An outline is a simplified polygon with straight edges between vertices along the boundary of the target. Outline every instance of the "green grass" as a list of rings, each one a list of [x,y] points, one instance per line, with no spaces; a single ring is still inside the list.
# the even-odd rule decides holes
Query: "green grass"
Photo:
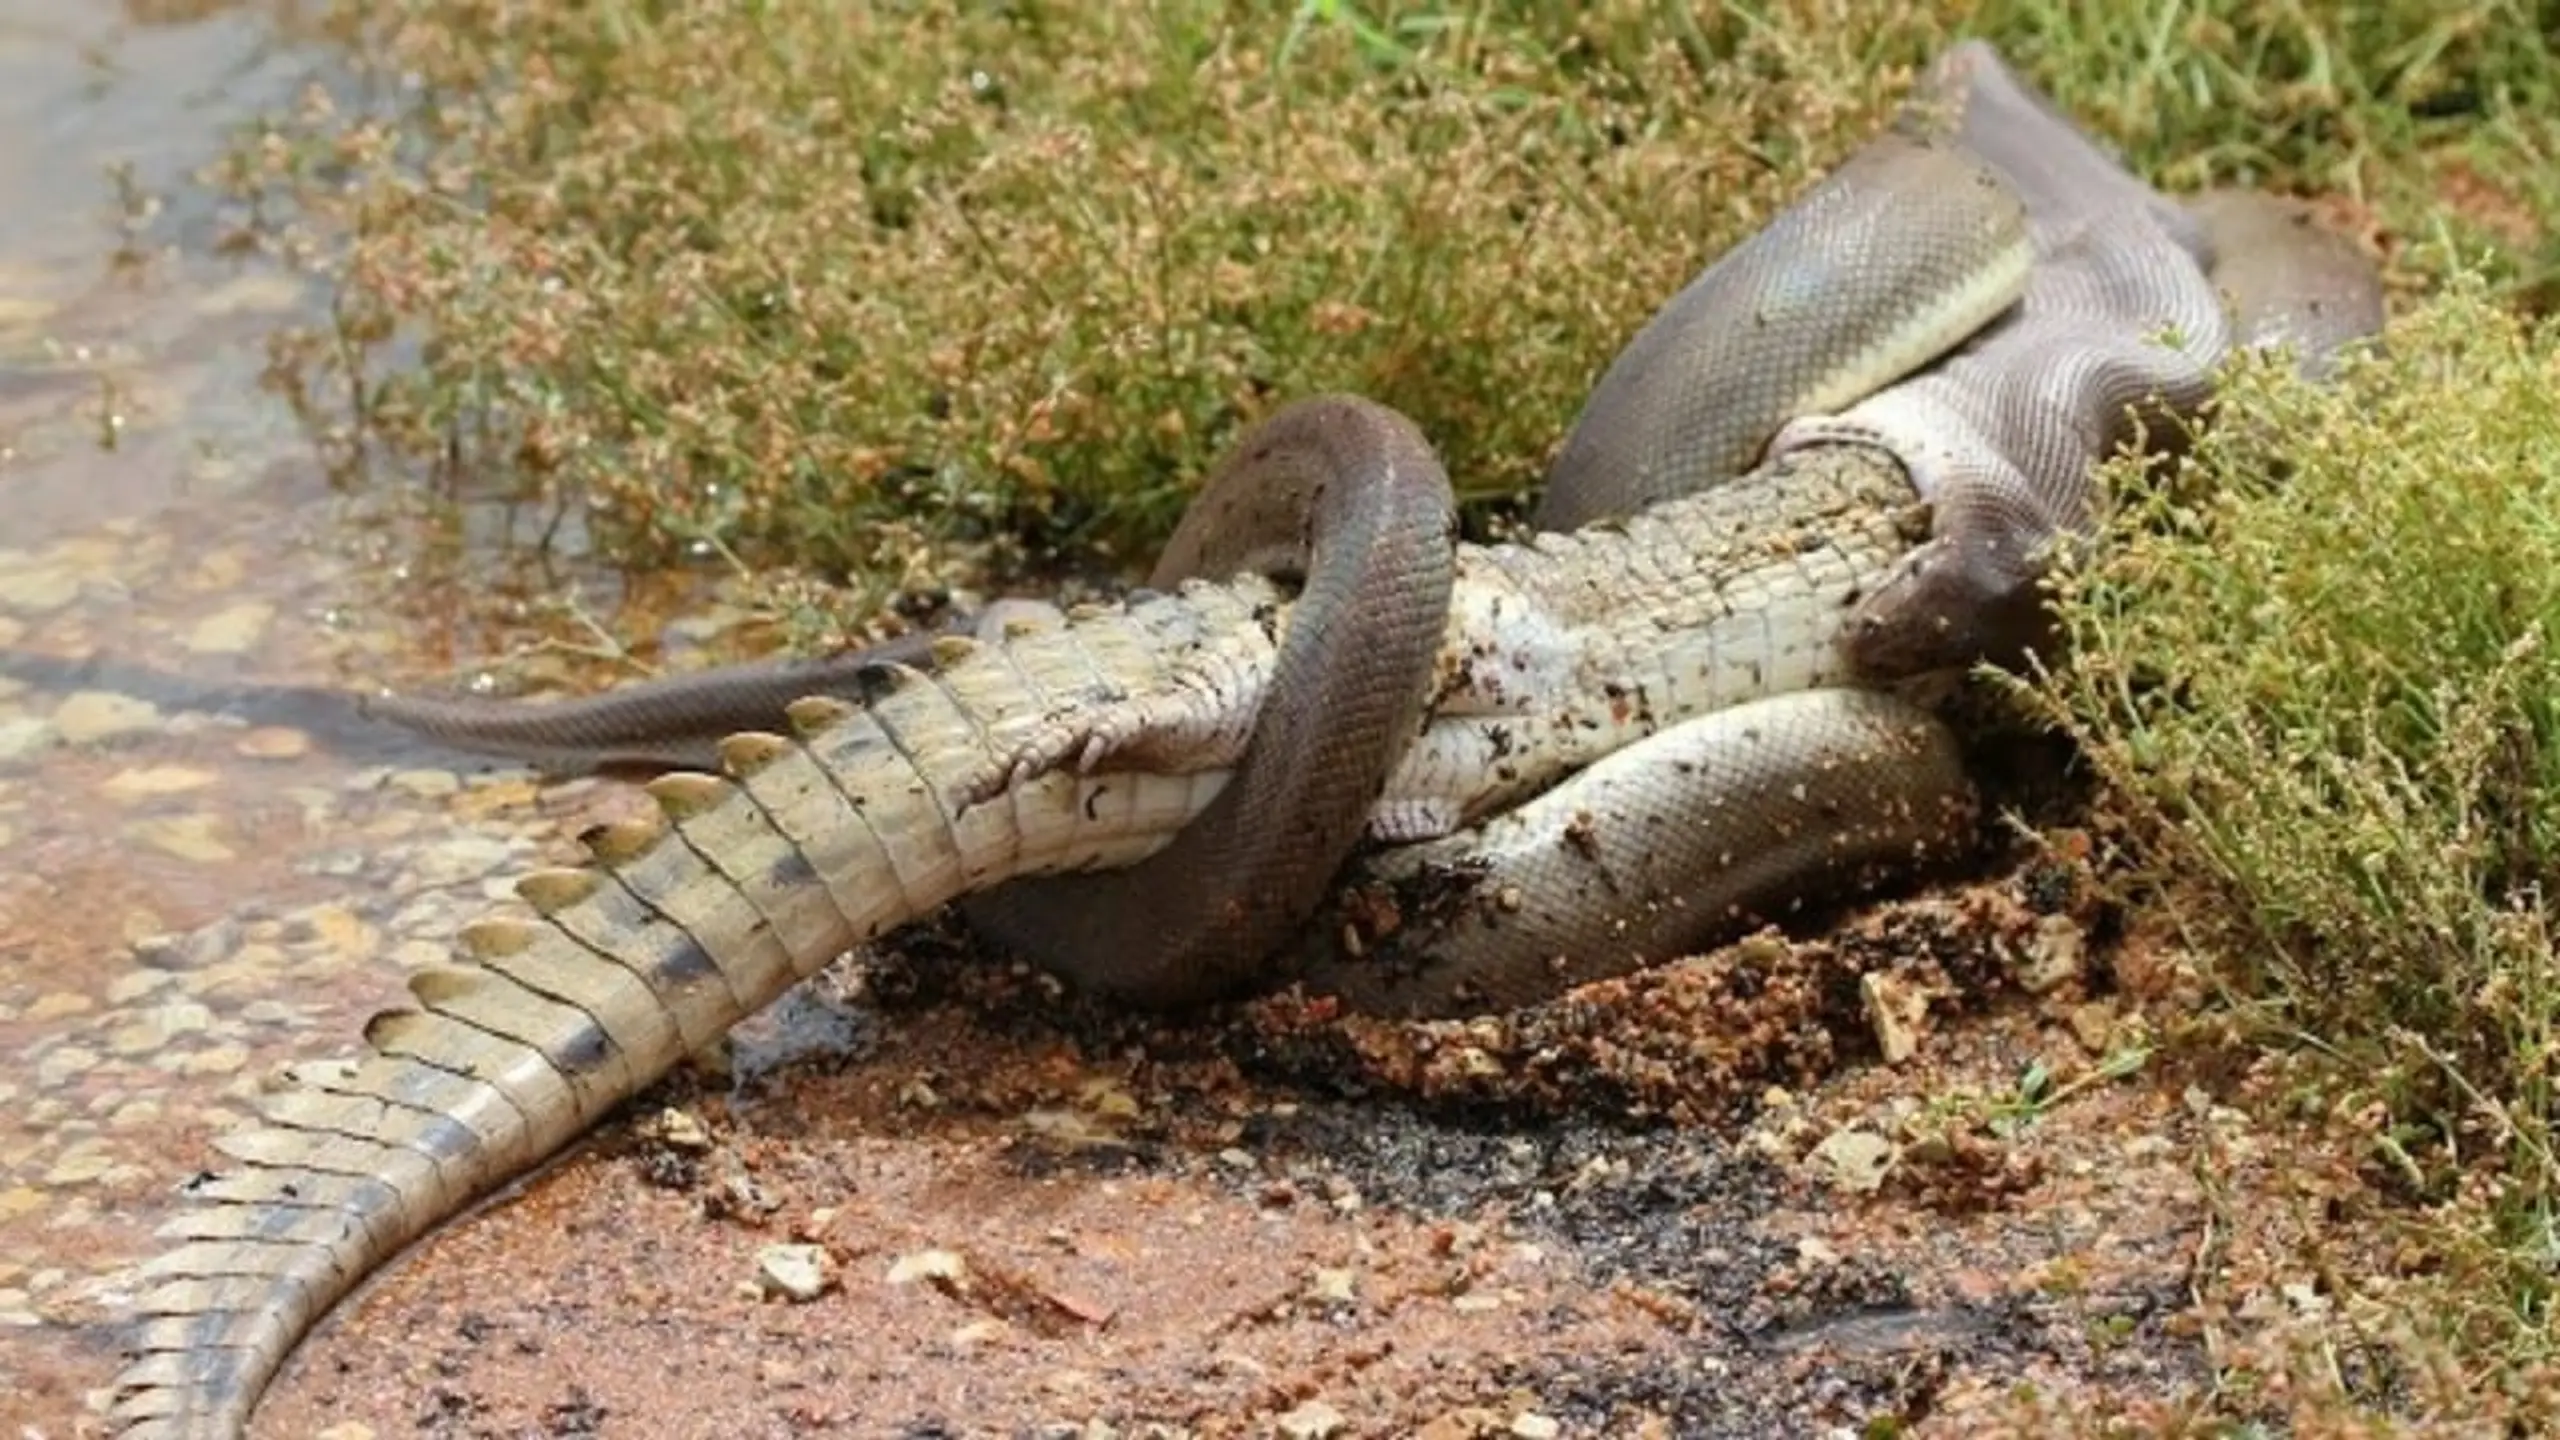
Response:
[[[1051,572],[1138,569],[1213,456],[1274,404],[1315,389],[1353,389],[1410,412],[1442,449],[1482,525],[1534,481],[1602,365],[1654,305],[1866,136],[1951,33],[1983,34],[2165,189],[2237,182],[2334,196],[2336,217],[2385,239],[2402,310],[2390,358],[2321,393],[2252,373],[2227,402],[2253,423],[2220,429],[2066,598],[2072,657],[2040,694],[2106,781],[2098,820],[2148,904],[2182,924],[2313,1113],[2366,1117],[2368,1180],[2406,1215],[2435,1286],[2400,1317],[2441,1360],[2431,1383],[2545,1385],[2555,1263],[2551,1062],[2560,1022],[2548,903],[2560,830],[2560,423],[2548,313],[2560,302],[2560,69],[2528,5],[2282,0],[1673,3],[926,4],[344,0],[333,21],[371,78],[402,82],[389,115],[315,106],[242,145],[226,179],[258,203],[259,239],[310,247],[338,284],[335,327],[280,341],[275,379],[348,462],[532,500],[635,565],[719,554],[855,630],[891,601]]]
[[[848,583],[858,605],[1040,567],[1131,569],[1153,550],[1195,477],[1238,430],[1283,398],[1324,387],[1360,391],[1413,413],[1478,500],[1524,491],[1614,347],[1685,278],[1863,137],[1957,20],[1990,35],[2169,184],[2235,179],[2341,191],[2372,203],[2398,234],[2422,234],[2446,214],[2433,190],[2456,162],[2495,179],[2495,204],[2552,214],[2552,70],[2511,25],[2458,27],[2409,2],[2346,26],[2291,5],[2222,4],[2132,28],[2114,6],[1733,5],[1694,15],[1678,4],[1228,5],[483,4],[398,0],[362,7],[362,55],[419,86],[398,126],[301,127],[254,152],[240,183],[294,185],[307,213],[354,234],[338,333],[312,337],[280,373],[353,419],[371,450],[580,513],[614,556],[645,564],[706,550]],[[2548,239],[2496,250],[2501,282],[2538,297],[2557,255]],[[417,361],[379,346],[399,323],[425,340]],[[2495,220],[2453,215],[2458,236],[2493,237]]]
[[[2457,1229],[2436,1239],[2479,1286],[2451,1288],[2442,1321],[2465,1340],[2547,1361],[2559,1250],[2560,1160],[2554,1153],[2555,1060],[2560,1060],[2560,678],[2560,347],[2549,323],[2527,325],[2471,283],[2456,283],[2393,331],[2391,360],[2359,365],[2325,389],[2259,366],[2234,378],[2222,402],[2249,422],[2211,427],[2175,480],[2126,504],[2101,560],[2065,587],[2069,658],[2045,679],[2045,705],[2070,728],[2109,787],[2109,809],[2129,853],[2197,943],[2217,957],[2229,1000],[2271,1042],[2333,1060],[2308,1082],[2331,1114],[2370,1114],[2368,1160],[2378,1181]]]

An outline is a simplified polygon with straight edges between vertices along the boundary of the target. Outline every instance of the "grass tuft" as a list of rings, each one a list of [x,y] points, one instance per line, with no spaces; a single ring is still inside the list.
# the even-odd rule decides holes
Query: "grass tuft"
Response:
[[[2560,1179],[2553,1149],[2554,1055],[2560,1055],[2560,960],[2552,950],[2560,888],[2560,354],[2551,331],[2492,303],[2477,280],[2459,280],[2392,330],[2392,358],[2352,366],[2331,389],[2304,385],[2269,364],[2243,370],[2220,401],[2231,422],[2210,428],[2176,479],[2127,504],[2101,558],[2063,587],[2069,659],[2045,678],[2050,704],[2113,792],[2106,804],[2168,904],[2217,958],[2229,992],[2273,1039],[2345,1061],[2346,1111],[2368,1113],[2375,1173],[2422,1206],[2458,1209],[2487,1197],[2470,1257],[2495,1271],[2493,1287],[2448,1298],[2506,1342],[2546,1344]]]
[[[1347,388],[1412,413],[1475,501],[1516,497],[1534,481],[1606,360],[1665,296],[1863,138],[1958,26],[1993,36],[2144,169],[2175,185],[2228,179],[2347,192],[2405,227],[2441,210],[2440,176],[2477,175],[2484,216],[2455,237],[2496,239],[2500,282],[2523,296],[2551,269],[2560,68],[2492,8],[2458,24],[2415,0],[2329,17],[2289,4],[2211,0],[2162,19],[2043,0],[1921,6],[1802,0],[1702,8],[1661,0],[1568,3],[971,5],[501,4],[488,0],[345,0],[338,22],[397,106],[363,120],[326,106],[244,144],[233,183],[347,240],[337,328],[287,347],[277,374],[315,420],[371,454],[564,514],[609,557],[643,566],[712,553],[847,584],[854,607],[1035,570],[1138,570],[1207,466],[1241,428],[1293,395]]]

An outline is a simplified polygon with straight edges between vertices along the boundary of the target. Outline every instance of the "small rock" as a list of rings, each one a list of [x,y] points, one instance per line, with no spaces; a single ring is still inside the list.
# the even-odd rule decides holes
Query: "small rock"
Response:
[[[116,1028],[108,1037],[107,1046],[112,1054],[130,1057],[152,1053],[162,1049],[179,1036],[203,1031],[210,1025],[211,1015],[208,1007],[192,1002],[176,1002],[150,1008],[133,1021]]]
[[[246,1065],[250,1052],[246,1046],[237,1042],[224,1042],[204,1050],[187,1054],[179,1059],[177,1067],[181,1073],[197,1075],[224,1075],[236,1073]]]
[[[158,990],[177,982],[177,976],[170,971],[157,969],[138,969],[125,972],[109,982],[105,990],[105,998],[111,1006],[129,1006]]]
[[[265,760],[288,760],[300,758],[310,752],[312,745],[311,737],[302,730],[281,726],[260,726],[246,731],[234,742],[233,751],[245,758]]]
[[[461,788],[461,776],[449,770],[410,769],[395,772],[386,779],[388,787],[420,799],[442,799],[458,793]]]
[[[125,1101],[107,1116],[106,1123],[110,1130],[130,1129],[155,1122],[163,1115],[163,1105],[157,1100],[144,1098]]]
[[[1288,1440],[1324,1440],[1343,1431],[1348,1423],[1340,1411],[1320,1400],[1310,1400],[1277,1418],[1278,1432]]]
[[[965,1258],[955,1251],[944,1249],[929,1249],[902,1256],[893,1262],[886,1276],[887,1282],[893,1285],[909,1284],[919,1280],[929,1280],[947,1290],[956,1290],[968,1284],[969,1272]]]
[[[1537,1412],[1524,1412],[1515,1418],[1509,1427],[1509,1434],[1520,1440],[1555,1440],[1561,1433],[1561,1424],[1553,1418]]]
[[[102,782],[100,788],[108,797],[123,804],[205,788],[218,782],[218,776],[211,771],[185,766],[147,766],[119,771]]]
[[[371,960],[381,946],[381,936],[378,929],[351,910],[341,905],[324,904],[311,907],[298,917],[300,923],[292,938],[297,942],[307,938],[317,943],[334,962],[355,963]]]
[[[0,571],[0,605],[30,614],[48,613],[68,605],[80,593],[80,577],[72,568],[60,565],[45,565],[21,570]]]
[[[1897,1064],[1911,1057],[1918,1049],[1931,999],[1926,989],[1902,977],[1882,972],[1869,972],[1860,978],[1860,992],[1866,1015],[1876,1037],[1883,1060]]]
[[[64,1155],[42,1178],[43,1185],[58,1188],[89,1183],[104,1175],[115,1164],[112,1154],[94,1142],[85,1143]]]
[[[1314,1271],[1307,1289],[1308,1297],[1321,1303],[1348,1304],[1356,1301],[1357,1281],[1356,1272],[1348,1268],[1319,1267]]]
[[[40,1089],[48,1091],[60,1089],[68,1080],[95,1067],[99,1058],[95,1052],[78,1045],[64,1045],[47,1052],[36,1061],[35,1072]]]
[[[757,1258],[759,1286],[764,1294],[803,1303],[816,1299],[836,1283],[836,1270],[832,1258],[822,1246],[806,1244],[768,1244],[759,1249]]]
[[[369,1426],[360,1422],[348,1421],[332,1425],[315,1432],[314,1440],[375,1440],[375,1431]]]
[[[714,1141],[701,1120],[690,1112],[679,1108],[670,1107],[662,1109],[651,1128],[652,1138],[672,1149],[699,1153],[711,1150]]]
[[[134,840],[175,858],[199,864],[217,864],[236,859],[238,854],[220,835],[220,818],[210,815],[188,815],[150,818],[138,821],[128,827],[128,834]]]
[[[2087,938],[2079,925],[2068,916],[2055,914],[2038,917],[2033,935],[2027,940],[2018,970],[2019,985],[2031,993],[2042,994],[2082,975],[2086,961]]]
[[[1835,1266],[1841,1263],[1842,1257],[1834,1247],[1820,1237],[1808,1236],[1798,1240],[1796,1250],[1799,1258],[1812,1265]]]
[[[1425,1423],[1414,1433],[1414,1440],[1477,1440],[1481,1437],[1498,1434],[1504,1423],[1497,1412],[1479,1408],[1470,1407],[1446,1412]]]
[[[184,648],[195,654],[241,654],[249,650],[263,634],[274,615],[274,607],[264,602],[247,601],[236,603],[203,618],[192,627],[182,641]]]
[[[146,701],[108,691],[79,691],[66,698],[53,714],[52,725],[64,741],[77,746],[159,729],[164,721],[159,709]]]
[[[75,992],[55,991],[41,996],[27,1007],[21,1018],[33,1022],[44,1022],[90,1012],[96,1004],[89,996]]]
[[[22,716],[0,720],[0,764],[15,763],[31,759],[61,739],[52,721],[40,717]]]
[[[2076,1005],[2067,1013],[2066,1022],[2079,1044],[2092,1056],[2106,1056],[2116,1028],[2116,1012],[2113,1003],[2101,1000]]]
[[[1883,1136],[1851,1126],[1832,1131],[1810,1153],[1809,1158],[1835,1189],[1857,1193],[1872,1193],[1880,1188],[1896,1157],[1896,1147]]]

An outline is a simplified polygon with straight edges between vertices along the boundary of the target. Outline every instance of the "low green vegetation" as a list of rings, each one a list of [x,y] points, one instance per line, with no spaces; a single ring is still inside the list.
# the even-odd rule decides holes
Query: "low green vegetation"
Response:
[[[704,549],[848,583],[857,603],[1040,567],[1129,569],[1152,551],[1193,480],[1242,426],[1287,396],[1353,389],[1412,413],[1478,500],[1524,491],[1616,345],[1692,272],[1864,137],[1967,8],[1805,1],[1707,10],[1672,4],[1003,4],[502,4],[396,0],[345,8],[356,55],[403,98],[390,115],[315,114],[244,150],[235,180],[353,237],[336,331],[306,338],[280,372],[334,422],[357,397],[349,441],[577,513],[611,554],[645,563]],[[1991,4],[1969,18],[2170,186],[2231,179],[2343,192],[2374,205],[2395,232],[2493,240],[2502,282],[2538,295],[2560,250],[2501,231],[2554,205],[2551,61],[2487,9],[2449,20],[2420,0],[2332,23],[2291,5],[2224,3],[2135,23],[2108,6]],[[2481,206],[2447,209],[2442,190],[2475,175]],[[404,323],[420,348],[383,346]]]
[[[280,342],[275,377],[346,461],[532,500],[628,563],[725,555],[857,627],[889,600],[1142,562],[1218,450],[1273,404],[1317,389],[1357,390],[1410,412],[1441,447],[1483,527],[1532,482],[1609,354],[1696,269],[1863,138],[1951,33],[1984,34],[2165,189],[2234,182],[2334,196],[2337,221],[2385,240],[2402,313],[2388,356],[2318,391],[2254,369],[2235,380],[2224,425],[2165,483],[2127,484],[2126,530],[2065,598],[2072,658],[2033,693],[2104,779],[2099,820],[2130,893],[2186,929],[2248,1033],[2301,1074],[2309,1112],[2369,1117],[2371,1177],[2410,1217],[2436,1386],[2524,1384],[2548,1362],[2560,1187],[2550,1123],[2560,1012],[2549,895],[2560,880],[2560,364],[2540,317],[2560,299],[2560,69],[2528,5],[2187,0],[2164,8],[2041,0],[1503,3],[806,4],[347,0],[333,17],[367,78],[240,147],[227,183],[259,204],[252,240],[325,238],[338,324]]]
[[[2041,696],[2107,781],[2110,816],[2140,873],[2218,966],[2228,997],[2260,1036],[2332,1062],[2306,1071],[2304,1094],[2333,1116],[2362,1116],[2374,1175],[2448,1226],[2429,1241],[2471,1283],[2448,1287],[2439,1320],[2459,1341],[2546,1359],[2560,1258],[2560,1157],[2554,1154],[2560,1026],[2560,595],[2560,350],[2549,324],[2530,325],[2458,282],[2393,330],[2394,354],[2314,388],[2268,365],[2235,375],[2221,403],[2244,422],[2211,427],[2170,484],[2134,487],[2101,559],[2065,587],[2069,650]]]

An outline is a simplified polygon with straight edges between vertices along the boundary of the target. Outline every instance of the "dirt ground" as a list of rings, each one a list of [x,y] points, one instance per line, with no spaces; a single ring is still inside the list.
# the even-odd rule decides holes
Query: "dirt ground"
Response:
[[[2052,1406],[2104,1414],[2172,1407],[2211,1388],[2208,1321],[2223,1311],[2278,1316],[2312,1298],[2308,1277],[2252,1277],[2239,1257],[2285,1240],[2295,1175],[2279,1147],[2215,1101],[2218,1078],[2155,1052],[2122,1079],[2098,1067],[2154,1041],[2148,1009],[2193,997],[2156,940],[2120,936],[2069,864],[2036,858],[1996,880],[1873,908],[1816,943],[1765,938],[1496,1022],[1383,1025],[1274,999],[1192,1027],[1113,1016],[928,935],[793,1002],[732,1050],[729,1073],[671,1080],[550,1173],[428,1242],[310,1343],[260,1413],[259,1436],[1368,1436],[2053,1434]],[[2038,1115],[2001,1110],[2036,1064],[2068,1094]],[[1879,1035],[1914,1052],[1884,1064]]]

